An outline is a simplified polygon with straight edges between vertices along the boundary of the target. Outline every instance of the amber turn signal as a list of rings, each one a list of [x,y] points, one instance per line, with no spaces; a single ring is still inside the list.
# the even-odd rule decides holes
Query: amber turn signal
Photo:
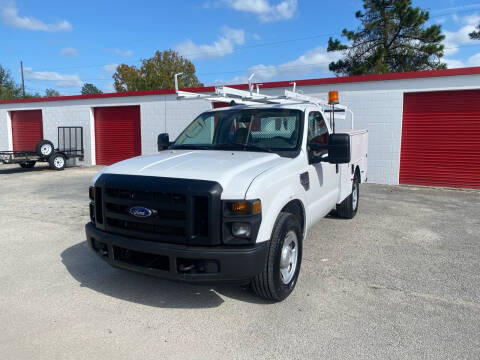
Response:
[[[261,213],[262,209],[261,205],[261,201],[259,200],[257,200],[252,203],[252,214],[257,214]]]
[[[254,201],[240,201],[232,202],[230,205],[230,210],[233,216],[234,215],[253,215],[261,213],[261,202],[260,200],[256,200]]]
[[[93,187],[89,187],[89,197],[93,202],[95,199],[95,188]]]

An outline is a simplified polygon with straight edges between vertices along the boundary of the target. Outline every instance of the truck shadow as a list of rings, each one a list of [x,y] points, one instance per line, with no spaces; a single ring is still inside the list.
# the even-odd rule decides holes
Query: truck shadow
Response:
[[[269,304],[269,302],[258,298],[247,286],[231,285],[197,285],[175,282],[114,268],[100,260],[88,247],[87,242],[81,242],[63,251],[61,255],[62,261],[68,271],[82,286],[115,298],[148,306],[164,308],[183,308],[187,309],[200,308],[214,308],[220,306],[225,300],[221,297],[226,297],[240,301],[258,304]]]
[[[29,169],[26,169],[22,168],[18,165],[6,165],[4,166],[0,166],[0,175],[5,174],[13,174],[20,173],[45,171],[49,170],[51,171],[48,165],[44,166],[40,165],[39,167],[38,165],[33,168]]]

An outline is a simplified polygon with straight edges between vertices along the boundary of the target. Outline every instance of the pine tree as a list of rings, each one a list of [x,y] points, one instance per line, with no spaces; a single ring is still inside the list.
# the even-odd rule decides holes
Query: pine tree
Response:
[[[399,72],[446,68],[445,64],[441,62],[444,47],[441,43],[444,39],[439,25],[431,25],[425,29],[425,24],[429,18],[429,13],[417,7],[413,9],[411,0],[364,0],[364,11],[359,11],[354,15],[361,23],[360,28],[356,31],[344,29],[342,34],[348,41],[348,45],[342,44],[340,40],[329,38],[328,51],[342,51],[344,57],[336,62],[330,63],[329,69],[338,75],[354,75]]]
[[[472,32],[472,33],[469,34],[470,38],[476,40],[480,40],[480,24],[479,24],[476,29],[478,30]]]

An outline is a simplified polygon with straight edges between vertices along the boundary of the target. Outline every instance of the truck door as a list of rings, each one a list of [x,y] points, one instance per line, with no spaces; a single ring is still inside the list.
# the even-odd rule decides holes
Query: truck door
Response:
[[[339,174],[337,173],[336,166],[327,162],[321,162],[308,165],[308,170],[310,181],[310,194],[307,196],[309,204],[310,216],[309,222],[315,222],[330,212],[335,206],[339,190]],[[310,111],[307,118],[308,130],[307,144],[311,142],[328,145],[328,138],[330,131],[329,126],[325,120],[321,112],[317,111]],[[321,156],[326,158],[328,155],[328,150],[321,150]]]

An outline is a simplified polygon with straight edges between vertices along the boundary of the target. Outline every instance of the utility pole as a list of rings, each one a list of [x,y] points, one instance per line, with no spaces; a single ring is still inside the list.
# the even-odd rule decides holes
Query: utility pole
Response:
[[[22,82],[22,86],[23,98],[25,98],[25,93],[24,78],[23,65],[23,61],[19,62],[21,63],[21,72]]]

